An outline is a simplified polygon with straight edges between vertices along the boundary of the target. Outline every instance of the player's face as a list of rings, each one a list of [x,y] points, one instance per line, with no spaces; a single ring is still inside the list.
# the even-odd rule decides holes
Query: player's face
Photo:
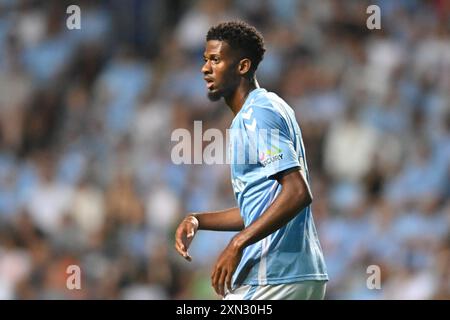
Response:
[[[206,47],[204,55],[204,60],[205,62],[201,70],[204,75],[208,92],[208,98],[212,101],[217,101],[222,97],[226,97],[233,94],[239,84],[240,77],[238,71],[238,67],[239,61],[233,53],[231,47],[225,42],[217,40],[211,40],[206,42]]]

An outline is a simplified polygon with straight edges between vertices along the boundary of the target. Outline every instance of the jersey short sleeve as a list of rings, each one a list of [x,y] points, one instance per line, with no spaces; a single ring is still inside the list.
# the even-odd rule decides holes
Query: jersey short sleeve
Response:
[[[250,145],[255,145],[257,150],[258,162],[262,167],[262,172],[267,178],[271,178],[278,173],[294,167],[300,167],[299,156],[294,145],[295,141],[295,130],[289,127],[288,123],[281,113],[272,106],[254,106],[249,108],[246,114],[253,113],[252,117],[247,117],[249,118],[245,125]]]

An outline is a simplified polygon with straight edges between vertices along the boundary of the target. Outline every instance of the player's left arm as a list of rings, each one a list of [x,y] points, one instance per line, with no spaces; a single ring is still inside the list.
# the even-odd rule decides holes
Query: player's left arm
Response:
[[[281,192],[274,201],[261,216],[246,228],[233,237],[229,244],[218,259],[213,271],[212,278],[212,284],[216,292],[223,296],[225,290],[224,285],[231,289],[231,278],[238,265],[241,258],[244,248],[268,236],[285,225],[291,220],[304,208],[311,204],[313,198],[309,187],[303,175],[298,167],[286,170],[274,176],[282,186]]]

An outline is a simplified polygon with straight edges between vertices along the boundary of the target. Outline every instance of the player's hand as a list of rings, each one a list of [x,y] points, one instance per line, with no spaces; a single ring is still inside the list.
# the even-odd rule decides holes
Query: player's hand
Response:
[[[211,278],[213,287],[215,291],[218,295],[225,296],[225,284],[227,289],[231,291],[231,280],[234,273],[242,257],[242,251],[232,240],[221,254],[218,259],[213,269]]]
[[[188,252],[188,249],[198,229],[198,221],[195,217],[191,216],[187,216],[180,224],[177,229],[175,235],[175,248],[179,254],[185,258],[186,260],[191,261],[192,259]]]

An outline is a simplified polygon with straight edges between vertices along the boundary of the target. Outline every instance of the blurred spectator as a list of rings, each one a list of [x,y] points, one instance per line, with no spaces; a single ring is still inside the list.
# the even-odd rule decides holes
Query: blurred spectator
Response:
[[[329,130],[325,146],[325,167],[328,174],[338,180],[348,180],[357,182],[367,175],[373,164],[373,160],[377,146],[377,136],[375,131],[363,123],[357,120],[357,105],[351,105],[347,110],[342,120],[335,123]]]
[[[39,181],[36,187],[30,197],[27,208],[33,220],[39,228],[50,235],[56,233],[62,224],[64,215],[68,214],[73,194],[73,189],[68,185],[62,184],[55,180],[55,176],[54,161],[45,155],[44,154],[39,163]]]

